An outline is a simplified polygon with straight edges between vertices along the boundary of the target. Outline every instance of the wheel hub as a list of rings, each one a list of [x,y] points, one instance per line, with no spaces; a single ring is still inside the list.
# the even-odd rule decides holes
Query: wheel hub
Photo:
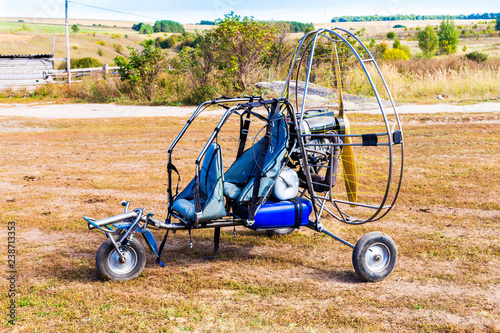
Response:
[[[137,254],[133,248],[129,247],[120,247],[120,250],[125,260],[123,261],[115,248],[111,251],[108,257],[108,265],[111,271],[117,274],[127,274],[133,270],[137,263]]]
[[[375,272],[379,272],[385,269],[389,265],[391,257],[390,250],[385,244],[381,243],[374,243],[369,247],[365,257],[365,261],[366,265],[371,271]]]

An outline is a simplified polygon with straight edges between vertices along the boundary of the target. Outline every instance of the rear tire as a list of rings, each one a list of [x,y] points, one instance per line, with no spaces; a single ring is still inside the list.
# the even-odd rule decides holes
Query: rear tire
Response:
[[[143,246],[136,238],[132,238],[127,246],[119,246],[119,247],[125,257],[126,261],[122,263],[118,254],[110,239],[108,239],[102,243],[97,252],[96,259],[96,264],[99,274],[106,279],[118,281],[126,281],[136,278],[141,273],[145,266],[146,260],[146,253]],[[115,242],[116,242],[124,235],[113,235]]]
[[[354,248],[352,260],[355,271],[361,280],[367,282],[375,282],[383,280],[391,274],[395,267],[397,260],[397,249],[395,244],[391,237],[380,232],[370,232],[361,237]]]
[[[267,230],[266,233],[269,236],[274,236],[274,235],[278,236],[282,236],[287,235],[292,233],[297,229],[295,228],[279,228],[281,229],[277,229]]]

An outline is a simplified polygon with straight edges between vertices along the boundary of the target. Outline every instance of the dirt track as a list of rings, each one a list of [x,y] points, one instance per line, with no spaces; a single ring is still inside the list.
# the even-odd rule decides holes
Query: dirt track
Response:
[[[149,106],[133,106],[110,104],[0,104],[0,116],[9,116],[32,117],[48,119],[73,119],[96,118],[143,117],[182,117],[191,115],[197,107],[186,107],[164,106],[153,107]],[[397,107],[399,113],[403,114],[408,113],[423,113],[428,114],[437,113],[460,112],[471,113],[500,112],[500,103],[481,103],[461,106],[446,104],[422,105],[402,105]],[[223,111],[206,111],[205,115],[220,115]]]

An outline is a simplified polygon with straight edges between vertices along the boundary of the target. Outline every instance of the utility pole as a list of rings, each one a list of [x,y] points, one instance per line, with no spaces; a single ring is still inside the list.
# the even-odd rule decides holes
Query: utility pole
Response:
[[[65,0],[65,20],[66,40],[66,49],[67,57],[66,59],[67,63],[68,85],[71,85],[71,81],[70,62],[70,53],[69,38],[68,19],[68,0]]]

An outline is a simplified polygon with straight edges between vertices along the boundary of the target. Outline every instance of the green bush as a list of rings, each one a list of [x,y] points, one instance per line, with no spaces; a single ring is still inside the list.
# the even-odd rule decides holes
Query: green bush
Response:
[[[161,37],[158,37],[156,38],[154,44],[155,42],[155,47],[159,47],[164,48],[160,46],[162,45],[161,44],[164,42],[165,38],[160,36]]]
[[[162,48],[170,48],[174,47],[177,41],[177,38],[173,35],[166,39],[161,45]]]
[[[479,63],[482,62],[486,61],[488,59],[488,55],[477,51],[472,52],[467,54],[465,54],[465,56],[467,59],[475,61]]]
[[[117,43],[113,43],[113,46],[114,50],[118,53],[122,53],[120,52],[124,51],[124,49],[122,45]]]
[[[395,38],[395,33],[393,31],[388,31],[390,32],[387,32],[386,36],[388,37],[386,38],[393,39]]]
[[[126,59],[122,56],[117,56],[114,60],[119,69],[120,79],[123,81],[127,81],[139,88],[149,101],[152,101],[154,96],[159,75],[164,71],[167,66],[167,60],[160,48],[155,47],[153,39],[142,42],[143,50],[139,51],[136,49],[129,46],[127,47],[130,51],[130,55],[128,59]]]
[[[87,68],[102,67],[103,65],[100,61],[94,58],[89,57],[85,57],[83,58],[75,59],[71,59],[70,63],[70,67],[71,69],[80,68]],[[66,68],[66,61],[65,61],[57,68],[60,70],[65,70]]]

